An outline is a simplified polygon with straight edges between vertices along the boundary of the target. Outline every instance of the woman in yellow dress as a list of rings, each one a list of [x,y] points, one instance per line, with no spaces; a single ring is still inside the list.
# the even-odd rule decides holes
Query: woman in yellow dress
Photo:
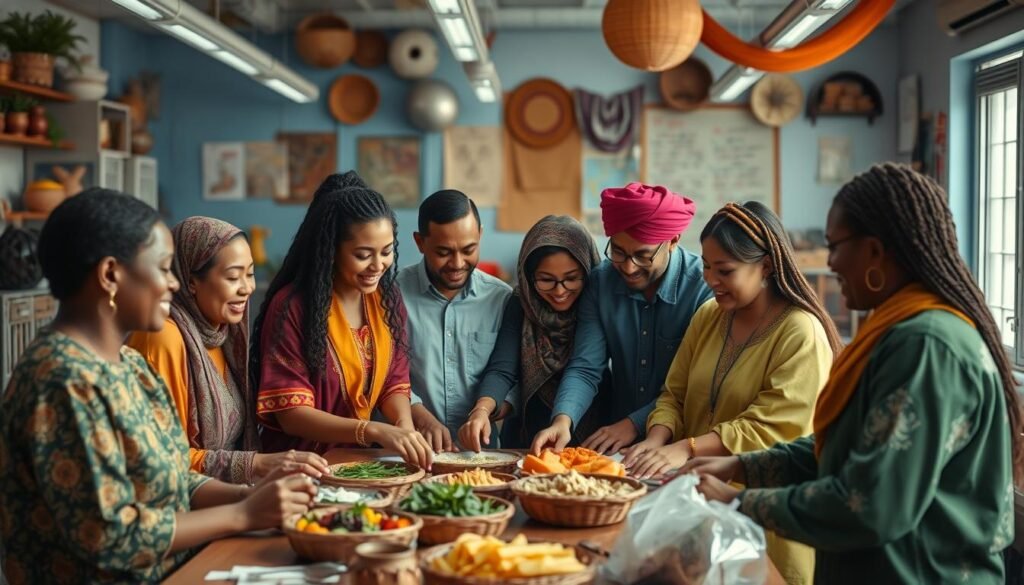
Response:
[[[768,208],[754,201],[742,205],[728,204],[713,217],[701,234],[704,278],[715,295],[696,312],[666,378],[665,385],[647,424],[647,438],[626,451],[624,463],[637,477],[656,477],[681,466],[694,456],[725,455],[762,449],[809,434],[816,396],[826,381],[834,354],[841,348],[838,332],[793,259],[792,247],[778,218]],[[768,534],[769,554],[790,585],[812,582],[814,550]]]

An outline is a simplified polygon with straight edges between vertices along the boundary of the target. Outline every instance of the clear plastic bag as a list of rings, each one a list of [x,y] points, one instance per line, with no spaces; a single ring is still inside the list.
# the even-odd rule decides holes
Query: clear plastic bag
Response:
[[[698,478],[694,475],[685,475],[675,479],[641,500],[633,507],[608,561],[602,568],[600,574],[603,583],[713,585],[764,585],[768,575],[765,535],[762,528],[736,510],[737,504],[728,505],[706,500],[696,489]]]

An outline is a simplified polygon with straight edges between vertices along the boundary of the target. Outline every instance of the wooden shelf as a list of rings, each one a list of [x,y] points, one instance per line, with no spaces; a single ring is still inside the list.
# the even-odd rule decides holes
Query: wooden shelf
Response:
[[[0,136],[0,145],[12,145],[35,148],[65,150],[74,150],[74,145],[67,141],[63,141],[55,147],[52,142],[45,138],[34,137],[2,133]]]
[[[5,213],[5,221],[9,224],[19,227],[23,226],[25,222],[36,221],[45,221],[48,217],[48,213],[24,211],[9,211]]]
[[[70,94],[40,86],[20,83],[9,80],[0,81],[0,93],[7,94],[20,93],[44,100],[62,102],[68,102],[75,101],[75,97]]]

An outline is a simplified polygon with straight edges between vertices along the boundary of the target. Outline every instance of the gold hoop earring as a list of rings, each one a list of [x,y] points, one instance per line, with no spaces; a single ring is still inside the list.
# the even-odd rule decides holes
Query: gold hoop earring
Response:
[[[865,286],[872,292],[879,292],[885,287],[886,281],[884,272],[879,267],[870,267],[865,273]],[[876,285],[872,285],[870,275],[873,270],[879,272],[882,281]]]
[[[110,291],[109,304],[113,314],[116,314],[117,310],[117,305],[115,301],[116,291]]]

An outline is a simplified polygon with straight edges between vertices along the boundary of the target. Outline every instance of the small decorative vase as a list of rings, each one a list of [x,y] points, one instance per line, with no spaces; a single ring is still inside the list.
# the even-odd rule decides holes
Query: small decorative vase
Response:
[[[46,87],[52,87],[54,75],[54,56],[44,53],[19,53],[13,53],[14,81]]]
[[[29,126],[29,116],[27,112],[8,112],[5,117],[6,119],[6,133],[14,135],[24,136]]]
[[[134,155],[145,155],[153,148],[153,138],[146,128],[139,128],[134,130],[133,129],[131,140],[131,150]]]
[[[25,208],[29,211],[43,213],[49,213],[66,199],[66,192],[63,184],[50,180],[45,179],[32,182],[27,188],[23,195],[23,200]]]
[[[395,543],[378,541],[364,543],[357,546],[355,550],[356,560],[352,568],[353,582],[359,585],[419,585],[422,575],[417,563],[415,548]]]
[[[27,135],[32,136],[45,137],[48,129],[48,121],[45,114],[45,107],[37,105],[31,108],[29,114],[29,124],[27,130]]]

